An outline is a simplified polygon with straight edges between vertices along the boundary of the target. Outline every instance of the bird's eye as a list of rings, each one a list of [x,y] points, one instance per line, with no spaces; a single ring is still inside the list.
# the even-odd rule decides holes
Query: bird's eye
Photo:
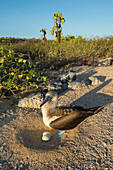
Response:
[[[49,102],[50,101],[51,103],[52,99],[52,96],[48,95],[47,97]]]

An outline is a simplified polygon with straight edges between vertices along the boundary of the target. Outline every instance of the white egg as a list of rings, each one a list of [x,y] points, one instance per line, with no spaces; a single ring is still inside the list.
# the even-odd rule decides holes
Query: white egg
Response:
[[[44,132],[42,135],[42,140],[45,141],[49,141],[51,139],[51,135],[50,132]]]

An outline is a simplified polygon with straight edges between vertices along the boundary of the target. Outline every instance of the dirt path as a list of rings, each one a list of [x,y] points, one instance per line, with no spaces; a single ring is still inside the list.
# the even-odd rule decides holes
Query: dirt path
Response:
[[[54,135],[57,131],[48,129],[43,123],[40,110],[32,109],[19,108],[15,107],[11,101],[4,100],[0,102],[1,128],[2,131],[1,136],[1,153],[2,157],[1,165],[1,169],[31,169],[29,170],[42,169],[68,169],[104,169],[109,170],[113,169],[113,67],[75,67],[76,70],[77,78],[82,79],[88,78],[90,76],[101,76],[106,80],[100,85],[83,87],[82,89],[78,89],[73,91],[69,90],[59,96],[59,100],[58,105],[65,105],[73,104],[87,107],[91,107],[100,105],[101,106],[105,105],[105,108],[98,114],[88,118],[77,127],[75,129],[67,131],[61,138],[56,140],[52,136],[52,140],[48,142],[44,142],[41,140],[41,136],[44,131],[49,131]]]

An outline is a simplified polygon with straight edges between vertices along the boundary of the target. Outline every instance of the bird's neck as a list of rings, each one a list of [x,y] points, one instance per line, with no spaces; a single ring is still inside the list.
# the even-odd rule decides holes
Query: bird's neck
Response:
[[[50,112],[51,111],[55,109],[57,105],[57,100],[56,102],[46,103],[45,103],[43,107],[42,105],[42,111],[43,117],[48,117]]]

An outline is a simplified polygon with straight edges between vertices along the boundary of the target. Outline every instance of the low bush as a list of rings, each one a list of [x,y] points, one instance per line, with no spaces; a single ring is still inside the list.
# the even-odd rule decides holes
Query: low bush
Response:
[[[85,40],[82,36],[78,36],[76,39],[74,36],[68,36],[66,37],[62,37],[62,40],[60,44],[59,44],[55,41],[50,40],[45,43],[44,44],[41,40],[31,39],[21,39],[1,38],[0,41],[0,88],[3,92],[5,88],[6,89],[9,90],[14,94],[15,92],[37,88],[39,88],[40,84],[43,83],[47,83],[48,79],[47,75],[48,71],[49,70],[53,69],[57,69],[62,66],[66,65],[70,63],[73,63],[73,65],[84,65],[82,64],[92,65],[90,64],[96,65],[97,60],[99,59],[106,58],[112,56],[113,56],[113,37],[86,39]]]
[[[2,91],[2,96],[4,91],[5,94],[7,90],[13,94],[14,94],[19,91],[28,90],[39,87],[41,82],[47,83],[47,79],[44,69],[40,72],[36,71],[36,64],[33,63],[30,56],[27,54],[18,54],[14,52],[15,51],[8,49],[10,50],[4,49],[2,46],[0,49],[0,88]]]

